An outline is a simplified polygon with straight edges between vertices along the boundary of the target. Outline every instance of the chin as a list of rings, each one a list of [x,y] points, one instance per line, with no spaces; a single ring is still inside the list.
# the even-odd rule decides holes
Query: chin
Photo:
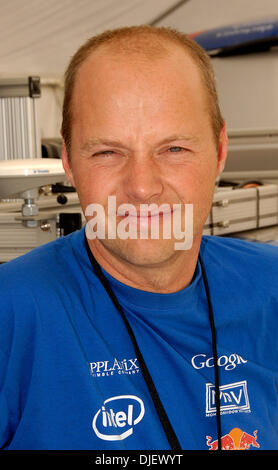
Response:
[[[177,253],[174,247],[174,240],[142,240],[138,239],[132,240],[133,239],[122,240],[118,239],[116,240],[101,240],[101,242],[106,249],[117,257],[131,264],[138,266],[145,266],[152,265],[154,266],[167,261],[171,258],[176,256]]]

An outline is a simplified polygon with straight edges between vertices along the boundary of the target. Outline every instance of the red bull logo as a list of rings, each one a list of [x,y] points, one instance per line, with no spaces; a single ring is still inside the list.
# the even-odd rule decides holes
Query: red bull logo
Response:
[[[245,432],[238,428],[233,428],[229,433],[221,437],[221,450],[248,450],[251,446],[259,448],[261,446],[257,442],[257,430],[254,431],[252,435]],[[211,450],[218,450],[218,440],[212,441],[212,436],[206,436],[207,440],[207,444]]]

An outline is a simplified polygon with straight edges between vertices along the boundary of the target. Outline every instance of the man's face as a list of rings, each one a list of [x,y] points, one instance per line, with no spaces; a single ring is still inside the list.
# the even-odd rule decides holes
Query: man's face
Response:
[[[197,67],[189,56],[180,48],[172,47],[171,53],[154,60],[148,58],[121,54],[114,55],[110,52],[99,50],[83,63],[77,74],[72,104],[73,116],[71,147],[71,160],[69,165],[65,149],[63,153],[64,167],[70,180],[77,190],[83,211],[92,203],[99,203],[108,211],[108,196],[116,196],[117,207],[124,203],[129,203],[139,209],[141,204],[167,204],[172,208],[174,204],[193,204],[194,218],[194,243],[199,243],[204,225],[210,210],[216,177],[223,168],[226,154],[226,134],[222,132],[218,147],[215,142],[209,115],[207,98]],[[123,239],[119,238],[96,240],[92,243],[101,243],[104,250],[135,265],[158,265],[178,255],[174,247],[175,238],[164,239],[160,230],[159,239]],[[138,227],[141,219],[143,224],[150,220],[137,217]],[[119,216],[116,221],[117,225],[124,218]],[[159,216],[160,228],[164,218]]]

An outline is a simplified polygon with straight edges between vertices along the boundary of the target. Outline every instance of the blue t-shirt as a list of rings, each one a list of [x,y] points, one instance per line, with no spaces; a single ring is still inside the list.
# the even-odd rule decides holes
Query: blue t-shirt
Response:
[[[4,449],[123,450],[168,450],[169,446],[138,364],[132,343],[122,319],[93,270],[86,252],[84,229],[41,247],[0,267],[0,447]],[[220,380],[222,448],[261,450],[278,449],[278,345],[277,336],[278,300],[278,247],[228,238],[203,236],[200,250],[206,270],[213,307],[216,330]],[[199,261],[191,285],[177,292],[169,294],[151,293],[127,286],[106,274],[134,332],[141,351],[165,409],[183,449],[209,450],[217,448],[217,433],[212,343],[207,300]]]

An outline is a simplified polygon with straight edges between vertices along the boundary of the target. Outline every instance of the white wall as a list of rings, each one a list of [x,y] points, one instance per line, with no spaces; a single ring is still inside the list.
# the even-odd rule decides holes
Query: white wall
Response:
[[[38,116],[40,127],[41,138],[47,138],[60,137],[60,133],[62,113],[63,93],[63,87],[59,84],[63,82],[57,81],[46,80],[42,78],[41,96],[38,100]]]
[[[278,50],[274,50],[270,52],[214,59],[213,60],[214,68],[216,73],[220,105],[222,110],[223,115],[227,123],[228,132],[244,132],[247,134],[251,131],[258,131],[261,133],[267,133],[274,131],[278,132]]]

